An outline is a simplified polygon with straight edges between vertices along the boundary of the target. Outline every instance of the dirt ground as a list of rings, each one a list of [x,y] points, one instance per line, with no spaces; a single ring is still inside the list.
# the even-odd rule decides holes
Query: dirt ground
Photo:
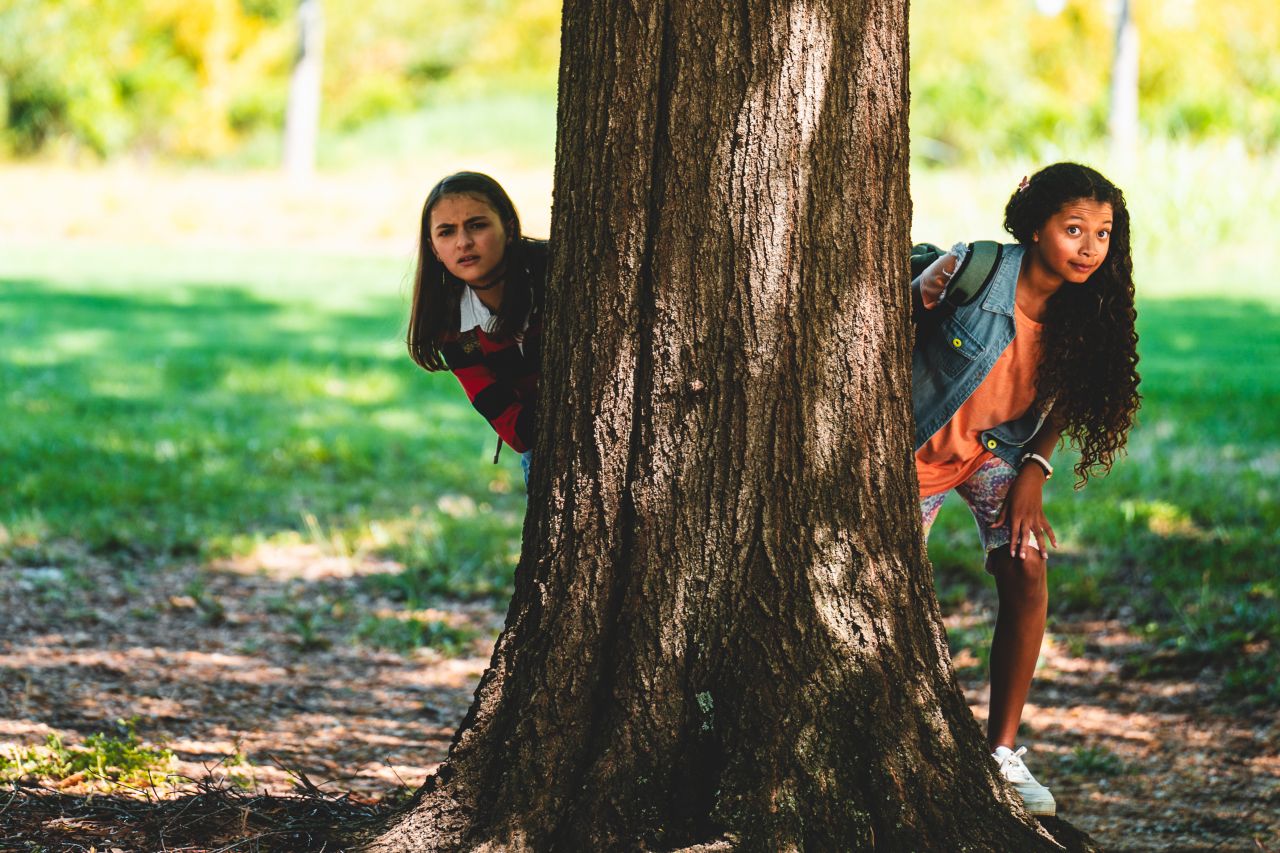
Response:
[[[396,566],[356,563],[298,545],[211,567],[173,565],[124,570],[119,565],[85,558],[74,573],[54,567],[0,565],[0,753],[43,743],[51,732],[76,745],[96,732],[114,732],[116,719],[136,717],[137,735],[176,753],[175,773],[192,778],[229,778],[240,786],[277,794],[297,790],[299,771],[326,791],[349,791],[368,799],[396,796],[420,784],[442,758],[481,673],[504,615],[487,605],[443,605],[431,617],[476,629],[481,637],[453,658],[424,649],[408,655],[362,646],[353,630],[362,614],[394,612],[397,605],[372,593],[364,577]],[[1215,679],[1209,671],[1161,680],[1137,680],[1129,674],[1134,660],[1152,652],[1114,620],[1054,624],[1023,726],[1029,767],[1055,792],[1061,814],[1110,850],[1280,851],[1280,722],[1274,713],[1217,705]],[[957,659],[975,715],[985,717],[981,667],[965,667],[964,653]],[[0,840],[24,819],[11,807],[0,810]],[[90,782],[74,779],[60,786],[65,794],[88,794]],[[67,839],[67,828],[50,828],[50,840]],[[955,621],[985,618],[972,612]]]

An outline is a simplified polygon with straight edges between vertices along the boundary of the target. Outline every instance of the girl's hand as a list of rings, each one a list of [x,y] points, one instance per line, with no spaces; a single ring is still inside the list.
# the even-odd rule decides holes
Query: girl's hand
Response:
[[[1048,544],[1058,548],[1055,534],[1043,512],[1042,493],[1045,480],[1043,472],[1037,465],[1031,464],[1023,467],[1011,485],[1004,504],[994,523],[998,527],[1008,522],[1011,530],[1010,555],[1016,558],[1025,558],[1027,553],[1026,541],[1034,534],[1038,542],[1041,555],[1048,559]]]
[[[940,303],[944,291],[957,266],[957,258],[954,254],[948,253],[940,256],[921,273],[919,278],[921,298],[926,309],[932,309]]]

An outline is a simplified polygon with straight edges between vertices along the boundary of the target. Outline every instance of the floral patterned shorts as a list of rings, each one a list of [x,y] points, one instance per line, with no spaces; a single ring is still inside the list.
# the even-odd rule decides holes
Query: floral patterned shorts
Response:
[[[1011,531],[1008,522],[999,527],[993,526],[1018,471],[1000,457],[992,457],[978,468],[966,481],[955,487],[955,491],[966,501],[976,521],[984,550],[988,553],[1010,543]],[[921,499],[922,520],[926,539],[948,492],[941,492]],[[1028,548],[1037,548],[1039,544],[1032,533],[1027,542]]]

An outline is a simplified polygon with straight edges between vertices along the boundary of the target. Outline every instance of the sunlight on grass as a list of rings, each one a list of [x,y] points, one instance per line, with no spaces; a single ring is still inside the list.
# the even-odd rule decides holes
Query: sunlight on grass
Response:
[[[412,612],[382,611],[367,616],[356,629],[356,638],[369,645],[392,650],[405,654],[428,652],[449,657],[461,656],[469,651],[478,634],[470,628],[455,626],[449,616],[433,610]]]
[[[219,390],[233,396],[269,396],[296,403],[330,401],[357,406],[382,406],[392,404],[403,397],[407,378],[412,378],[406,369],[396,372],[385,369],[373,368],[342,371],[334,367],[317,369],[315,365],[287,361],[277,362],[266,369],[260,364],[246,360],[227,369],[219,384]]]
[[[1196,526],[1184,510],[1163,500],[1145,501],[1126,500],[1119,503],[1127,524],[1142,524],[1151,532],[1159,536],[1202,536],[1205,532]]]
[[[27,560],[67,536],[93,550],[223,554],[243,547],[236,543],[298,529],[307,512],[346,539],[358,539],[371,517],[411,517],[416,502],[468,486],[479,469],[490,479],[484,451],[490,432],[449,375],[429,376],[404,355],[398,283],[378,284],[385,264],[333,269],[304,288],[279,287],[271,263],[232,287],[201,284],[192,270],[209,270],[201,252],[165,272],[169,252],[135,252],[132,264],[148,270],[136,287],[88,284],[105,264],[88,253],[60,257],[60,284],[13,278],[0,291],[3,312],[0,375],[10,409],[26,416],[0,434],[0,522],[13,532],[31,527],[23,521],[37,505],[44,525],[39,536],[10,534],[2,555],[24,547]],[[511,569],[510,542],[518,541],[520,492],[513,488],[518,460],[509,458],[498,479],[505,487],[488,495],[512,504],[488,530],[505,556],[479,564],[498,578],[470,584],[472,589],[505,589]],[[30,253],[18,264],[39,267]]]
[[[0,217],[0,394],[9,417],[0,441],[0,561],[37,567],[73,565],[84,550],[112,560],[148,555],[244,560],[304,547],[319,566],[380,565],[360,582],[412,609],[436,597],[472,598],[509,595],[519,548],[525,494],[515,453],[492,465],[493,435],[449,374],[428,374],[412,364],[403,349],[418,212],[426,187],[450,162],[444,157],[403,176],[392,171],[324,177],[308,190],[288,189],[269,176],[15,170],[16,186],[74,187],[84,208],[37,207],[25,216]],[[1114,175],[1125,189],[1134,215],[1143,405],[1125,457],[1081,493],[1071,490],[1071,476],[1056,477],[1046,489],[1047,512],[1064,545],[1050,561],[1053,612],[1116,612],[1123,604],[1165,644],[1194,629],[1193,653],[1240,661],[1233,684],[1246,694],[1272,673],[1263,663],[1280,642],[1275,600],[1250,586],[1271,573],[1280,547],[1280,458],[1274,412],[1280,409],[1280,280],[1256,266],[1271,250],[1271,226],[1280,219],[1280,157],[1252,158],[1226,147],[1156,144],[1131,173]],[[938,242],[1001,236],[1002,208],[1018,179],[1043,163],[986,163],[968,172],[917,169],[912,176],[916,238]],[[929,545],[942,601],[957,605],[989,586],[969,512],[953,498],[940,515]],[[510,185],[535,234],[544,233],[550,199],[550,164],[512,167]],[[74,217],[81,232],[123,186],[137,203],[102,221],[94,240],[65,241]],[[190,215],[203,245],[161,227],[175,211]],[[1108,170],[1105,151],[1072,154]],[[1213,193],[1169,174],[1199,175]],[[224,209],[244,210],[244,221],[218,219]],[[1190,613],[1191,628],[1170,617]]]
[[[139,790],[163,789],[170,784],[169,775],[176,766],[176,756],[169,748],[144,744],[136,734],[134,721],[118,720],[119,735],[97,733],[89,736],[82,745],[65,746],[61,734],[48,734],[44,745],[25,747],[11,745],[0,754],[0,781],[43,781],[55,783],[63,789],[77,784],[102,793],[109,793],[120,789]]]
[[[42,347],[65,357],[84,358],[103,352],[111,341],[112,333],[105,330],[91,329],[82,329],[73,331],[69,330],[47,336]]]
[[[464,158],[472,162],[479,159],[527,167],[543,166],[553,160],[555,140],[556,100],[554,93],[512,93],[480,99],[452,98],[433,104],[414,114],[391,116],[368,124],[339,138],[323,138],[319,155],[322,168],[358,168],[372,162],[386,165],[419,163],[425,152],[431,152],[434,160],[443,164]],[[461,126],[469,131],[461,139],[455,130]]]

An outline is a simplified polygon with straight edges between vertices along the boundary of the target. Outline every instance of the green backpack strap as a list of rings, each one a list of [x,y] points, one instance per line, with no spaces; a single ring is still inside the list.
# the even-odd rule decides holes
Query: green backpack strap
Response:
[[[953,274],[944,294],[943,304],[952,308],[971,304],[992,280],[1001,260],[1003,248],[1000,243],[993,241],[976,241],[971,243],[963,261]],[[912,281],[918,277],[935,261],[948,252],[933,243],[919,243],[911,248],[910,265]]]
[[[993,279],[1002,256],[1002,245],[994,241],[975,241],[969,245],[969,250],[960,265],[953,274],[943,296],[943,303],[957,307],[971,304]]]

